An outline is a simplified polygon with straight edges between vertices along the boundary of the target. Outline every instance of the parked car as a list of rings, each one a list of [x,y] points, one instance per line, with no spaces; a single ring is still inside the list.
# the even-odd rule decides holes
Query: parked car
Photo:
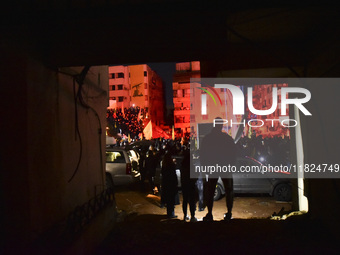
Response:
[[[292,197],[292,191],[290,179],[284,178],[252,178],[250,175],[254,173],[234,173],[233,176],[234,186],[233,184],[234,193],[247,193],[268,194],[272,196],[279,201],[290,201]],[[237,166],[258,166],[262,165],[262,163],[250,157],[242,157],[237,159]],[[217,200],[221,198],[221,196],[225,194],[225,188],[220,177],[216,186],[214,200]]]
[[[111,147],[106,149],[106,183],[107,187],[112,187],[115,185],[120,185],[129,184],[134,182],[140,180],[140,173],[138,169],[139,168],[138,163],[138,155],[135,151],[123,148],[124,147]]]
[[[234,186],[233,186],[235,195],[236,194],[246,193],[251,194],[268,194],[272,196],[279,201],[290,201],[292,196],[292,192],[291,183],[289,179],[283,178],[251,178],[250,173],[234,173],[233,176]],[[258,166],[262,165],[262,163],[250,157],[238,157],[236,165],[237,167],[244,166]],[[221,178],[219,178],[216,187],[214,197],[215,201],[220,199],[225,193],[225,189]],[[178,180],[179,188],[181,184],[180,167],[184,156],[174,156],[176,159],[176,172]],[[161,182],[161,173],[159,167],[156,172],[156,177],[155,183],[160,186]],[[194,163],[199,165],[199,159]]]
[[[138,164],[135,166],[133,166],[133,168],[139,170],[140,158],[140,154],[134,149],[126,149],[127,152],[129,156],[132,161],[132,164]]]
[[[136,142],[125,147],[126,149],[130,150],[134,160],[138,162],[140,167],[145,162],[141,162],[143,154],[145,158],[145,155],[148,150],[149,146],[153,144],[147,140],[142,143],[142,141]]]

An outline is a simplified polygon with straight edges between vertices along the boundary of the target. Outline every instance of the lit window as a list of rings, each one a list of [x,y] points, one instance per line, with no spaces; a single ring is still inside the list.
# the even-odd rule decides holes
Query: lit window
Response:
[[[122,152],[118,151],[115,151],[111,152],[106,152],[106,162],[111,163],[125,163],[125,158]]]

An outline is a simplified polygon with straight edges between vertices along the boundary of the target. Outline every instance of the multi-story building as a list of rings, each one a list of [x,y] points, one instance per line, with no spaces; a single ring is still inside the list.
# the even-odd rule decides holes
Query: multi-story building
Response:
[[[277,102],[278,102],[276,110],[272,113],[268,115],[255,115],[248,111],[248,119],[257,119],[262,120],[265,124],[261,127],[254,129],[257,135],[262,135],[263,137],[284,136],[289,136],[289,129],[284,127],[280,122],[288,117],[289,113],[289,108],[287,104],[286,109],[287,116],[281,116],[281,87],[286,87],[289,85],[284,83],[285,84],[276,84],[258,85],[254,86],[253,93],[252,98],[253,96],[253,104],[255,109],[263,110],[270,109],[273,103],[273,88],[276,87],[277,89]],[[276,120],[268,123],[266,119]]]
[[[273,87],[277,87],[278,105],[277,109],[272,113],[268,115],[256,115],[250,112],[247,106],[245,110],[245,115],[233,115],[233,97],[229,90],[221,88],[212,90],[211,88],[207,87],[205,88],[212,93],[217,95],[216,99],[217,103],[209,96],[207,96],[207,110],[206,114],[201,114],[201,95],[207,92],[197,88],[203,86],[198,83],[191,84],[191,85],[190,122],[191,132],[194,136],[198,136],[198,124],[212,123],[217,116],[228,121],[225,131],[229,133],[234,139],[238,133],[238,138],[242,135],[249,135],[254,134],[257,136],[269,137],[280,136],[289,136],[289,129],[281,124],[281,122],[288,117],[286,116],[280,116],[281,106],[281,87],[285,87],[289,84],[278,84],[256,85],[253,87],[252,96],[252,100],[254,108],[260,110],[270,109],[273,102],[273,94],[272,96]],[[246,92],[248,88],[244,87],[242,89]],[[288,116],[288,105],[287,107],[287,114]],[[221,101],[217,100],[218,97]],[[271,121],[267,121],[268,118]],[[247,93],[245,96],[248,97]],[[249,126],[249,121],[251,121]]]
[[[174,124],[175,132],[177,136],[181,136],[188,135],[190,132],[190,78],[200,78],[200,61],[193,61],[191,62],[176,63],[176,72],[173,77],[173,92],[174,114]]]
[[[112,109],[121,108],[121,109],[133,107],[139,107],[140,109],[144,109],[145,114],[144,118],[150,119],[154,124],[159,125],[164,124],[164,112],[165,106],[162,80],[147,64],[140,65],[118,66],[109,66],[109,108]]]

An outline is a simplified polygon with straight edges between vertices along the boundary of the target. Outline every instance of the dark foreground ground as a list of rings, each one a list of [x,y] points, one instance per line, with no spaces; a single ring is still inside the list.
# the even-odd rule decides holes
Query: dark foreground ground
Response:
[[[111,233],[95,252],[97,254],[339,254],[340,250],[340,244],[338,239],[334,235],[318,222],[302,218],[290,219],[284,221],[241,219],[234,219],[228,222],[221,221],[188,223],[178,220],[166,220],[163,215],[130,215],[122,222],[118,223]]]
[[[159,197],[142,193],[135,190],[119,190],[116,194],[117,208],[122,211],[112,231],[94,252],[94,254],[172,254],[298,254],[340,254],[340,246],[339,231],[335,229],[331,230],[318,221],[309,219],[307,214],[289,217],[285,220],[269,220],[270,216],[281,209],[290,210],[290,203],[279,203],[269,197],[237,197],[234,204],[233,219],[228,222],[221,220],[226,209],[224,199],[214,202],[214,215],[215,221],[211,222],[200,221],[193,223],[183,221],[183,215],[181,211],[181,205],[177,206],[175,212],[179,217],[173,220],[166,220],[165,209],[159,208]],[[206,211],[196,213],[199,220],[206,214]]]

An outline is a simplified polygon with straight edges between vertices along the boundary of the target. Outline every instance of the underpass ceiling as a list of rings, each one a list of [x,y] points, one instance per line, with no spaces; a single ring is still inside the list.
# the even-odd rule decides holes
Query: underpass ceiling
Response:
[[[196,60],[215,61],[222,63],[224,69],[279,67],[284,65],[301,66],[316,60],[331,49],[333,53],[333,61],[337,61],[334,56],[339,56],[339,27],[338,8],[323,5],[295,6],[277,3],[265,8],[260,4],[256,5],[249,1],[248,5],[233,4],[222,2],[208,4],[201,1],[149,1],[145,2],[135,1],[135,6],[124,1],[114,4],[110,1],[71,1],[68,5],[57,3],[46,6],[36,0],[36,5],[22,6],[15,11],[9,7],[3,9],[1,27],[8,44],[12,43],[34,50],[47,65],[56,66],[92,65]]]

